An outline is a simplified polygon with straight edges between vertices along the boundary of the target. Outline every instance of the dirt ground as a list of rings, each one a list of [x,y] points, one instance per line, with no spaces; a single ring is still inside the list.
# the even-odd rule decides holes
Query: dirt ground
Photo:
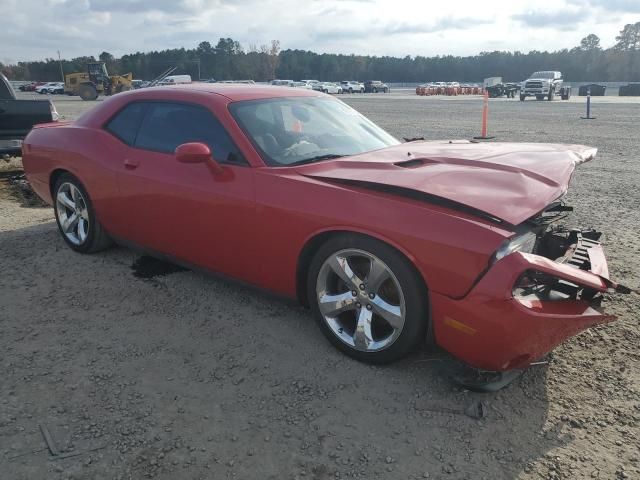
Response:
[[[0,479],[219,479],[497,479],[640,478],[639,426],[640,416],[640,295],[614,296],[605,305],[620,317],[617,322],[585,332],[554,351],[549,364],[534,367],[504,390],[494,394],[476,394],[461,389],[450,379],[460,365],[443,351],[425,350],[388,367],[372,367],[347,359],[325,341],[306,310],[290,302],[206,275],[179,269],[167,275],[146,274],[138,254],[120,247],[90,256],[74,254],[59,236],[51,209],[34,206],[7,179],[21,165],[14,159],[0,176]],[[576,207],[574,225],[602,229],[613,277],[632,287],[640,287],[640,162],[640,106],[636,100],[594,102],[595,120],[579,120],[584,111],[583,99],[566,102],[491,100],[490,132],[502,141],[543,141],[590,144],[601,149],[596,160],[578,168],[567,201]],[[399,137],[468,138],[479,133],[481,100],[420,98],[400,92],[389,95],[344,97],[347,102]],[[92,104],[69,98],[54,98],[61,114],[72,119]],[[484,401],[488,415],[480,421],[438,409],[463,409],[474,401]],[[46,427],[61,454],[53,458],[47,450],[40,427]]]

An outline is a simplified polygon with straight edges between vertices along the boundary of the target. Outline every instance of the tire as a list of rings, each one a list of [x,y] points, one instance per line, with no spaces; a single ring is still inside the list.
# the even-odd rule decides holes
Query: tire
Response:
[[[364,88],[363,90],[362,88],[360,91],[361,94],[364,94],[365,92]]]
[[[57,178],[53,190],[53,199],[55,216],[58,227],[65,242],[73,250],[80,253],[94,253],[109,247],[113,242],[97,219],[90,197],[81,182],[71,174],[65,173]],[[64,223],[76,216],[75,226],[65,228]],[[71,225],[75,224],[71,220]],[[65,197],[64,201],[61,197]]]
[[[85,101],[95,100],[98,96],[98,93],[94,85],[84,84],[79,87],[78,91],[78,95]]]
[[[378,92],[377,88],[373,88],[372,91],[374,93],[378,93]]]
[[[326,94],[328,94],[328,90],[324,89],[321,91]]]
[[[349,94],[353,94],[353,89],[351,88],[349,88],[348,91]]]
[[[522,94],[520,94],[520,101],[525,101],[526,96]]]
[[[546,96],[542,95],[536,95],[536,100],[540,101],[544,100],[544,97]]]
[[[409,261],[395,249],[378,240],[358,234],[342,234],[331,238],[318,249],[311,262],[307,280],[307,296],[315,318],[322,332],[336,348],[352,358],[368,363],[381,364],[392,362],[405,356],[426,340],[428,321],[427,293],[424,284]],[[368,283],[371,265],[375,264],[377,272],[386,272],[385,280],[374,288]],[[349,277],[342,268],[345,264],[356,274],[355,283],[342,280]],[[344,301],[337,303],[323,302],[319,299],[333,296],[344,295]],[[378,311],[392,319],[390,324]],[[348,257],[349,262],[339,263]],[[341,271],[342,277],[338,276],[337,271]]]
[[[548,99],[549,101],[553,101],[555,97],[555,92],[554,90],[550,90],[548,95]]]

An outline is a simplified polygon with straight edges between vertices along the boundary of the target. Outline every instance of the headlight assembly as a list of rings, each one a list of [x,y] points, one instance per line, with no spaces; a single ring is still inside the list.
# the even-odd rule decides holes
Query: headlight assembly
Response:
[[[536,243],[537,237],[535,233],[531,232],[525,232],[525,233],[512,237],[502,244],[495,253],[493,258],[493,262],[496,262],[510,254],[515,252],[532,253]]]

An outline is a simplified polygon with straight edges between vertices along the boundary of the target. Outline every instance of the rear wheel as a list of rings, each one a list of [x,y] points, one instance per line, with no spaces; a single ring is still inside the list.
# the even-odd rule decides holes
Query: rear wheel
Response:
[[[544,100],[544,97],[546,96],[542,95],[536,95],[536,100],[540,101]]]
[[[378,93],[377,87],[376,89],[375,86],[372,90],[373,93]]]
[[[106,248],[111,245],[112,241],[96,218],[95,212],[89,196],[84,187],[76,178],[69,174],[63,174],[56,181],[53,191],[55,217],[60,231],[67,245],[76,252],[85,253],[93,253]]]
[[[520,101],[525,101],[526,96],[522,94],[520,94]]]
[[[307,295],[315,317],[323,333],[334,346],[349,356],[361,361],[378,364],[391,362],[404,356],[425,340],[428,322],[427,297],[423,284],[405,257],[383,242],[358,234],[347,234],[334,237],[322,246],[313,258],[309,271]]]
[[[84,101],[94,100],[98,97],[98,93],[94,85],[86,84],[80,86],[78,90],[78,94]]]

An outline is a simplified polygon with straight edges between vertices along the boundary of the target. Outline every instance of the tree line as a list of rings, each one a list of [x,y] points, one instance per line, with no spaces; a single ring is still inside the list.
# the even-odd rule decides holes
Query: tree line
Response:
[[[304,50],[280,49],[280,43],[276,39],[267,45],[251,45],[246,49],[238,42],[230,38],[220,38],[215,46],[205,40],[192,50],[183,48],[127,54],[117,58],[107,52],[102,52],[97,59],[106,62],[110,74],[133,73],[134,78],[152,80],[170,67],[177,67],[175,74],[190,74],[192,78],[224,80],[251,79],[257,81],[266,81],[274,79],[314,79],[330,81],[375,79],[387,82],[408,82],[443,81],[478,82],[487,77],[502,76],[505,81],[521,81],[536,70],[561,70],[566,79],[576,81],[640,81],[640,22],[623,26],[613,48],[603,49],[600,45],[600,39],[594,34],[587,35],[575,48],[550,52],[533,50],[527,53],[499,51],[485,52],[471,56],[407,56],[403,57],[332,54],[321,54]],[[0,70],[11,80],[30,80],[53,81],[61,79],[60,64],[65,73],[84,71],[88,62],[97,60],[91,56],[59,61],[51,58],[40,61],[22,62],[12,65],[0,65]]]

